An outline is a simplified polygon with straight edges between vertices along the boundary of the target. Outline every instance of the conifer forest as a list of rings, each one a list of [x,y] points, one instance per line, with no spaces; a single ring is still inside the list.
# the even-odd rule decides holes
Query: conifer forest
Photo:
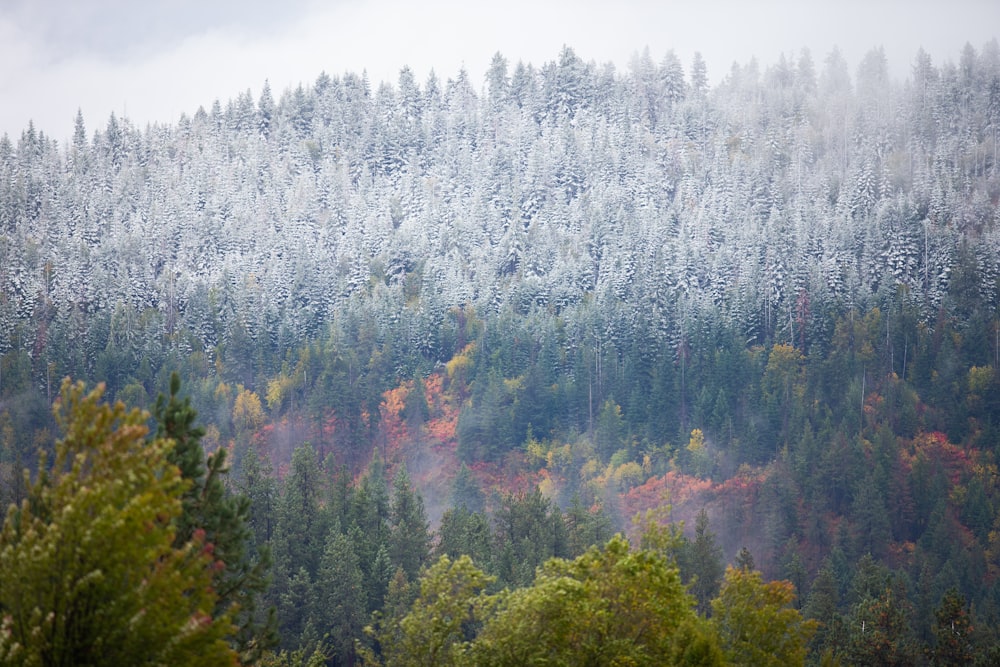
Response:
[[[34,125],[0,140],[0,579],[0,665],[108,664],[417,665],[1000,665],[1000,48],[994,40],[938,63],[918,50],[905,78],[891,78],[885,52],[875,47],[852,68],[837,50],[740,63],[710,79],[703,59],[639,52],[626,69],[590,61],[566,46],[548,63],[513,63],[497,52],[483,80],[402,69],[396,82],[376,83],[361,73],[319,74],[312,84],[207,102],[171,123],[137,127],[120,114],[57,141]]]

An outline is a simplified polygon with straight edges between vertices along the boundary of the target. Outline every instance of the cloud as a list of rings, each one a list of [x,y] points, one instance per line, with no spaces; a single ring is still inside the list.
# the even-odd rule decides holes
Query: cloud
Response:
[[[556,58],[564,44],[572,47],[582,58],[627,69],[630,58],[648,46],[655,61],[672,48],[686,68],[697,50],[704,56],[712,81],[722,80],[734,62],[745,63],[754,55],[764,69],[783,53],[796,56],[802,47],[809,47],[818,68],[833,45],[838,45],[853,68],[868,49],[884,45],[894,76],[905,77],[918,47],[926,48],[936,63],[956,59],[966,40],[978,48],[995,35],[1000,21],[1000,3],[971,0],[948,2],[804,2],[787,0],[766,2],[669,0],[662,2],[623,0],[619,2],[516,0],[490,4],[449,0],[342,0],[333,3],[314,0],[176,0],[172,2],[13,0],[0,13],[0,130],[16,138],[32,118],[37,127],[60,141],[70,136],[77,108],[81,108],[89,130],[103,126],[111,112],[129,116],[139,128],[153,122],[170,123],[218,99],[224,103],[249,87],[256,95],[267,78],[276,97],[288,87],[312,82],[322,70],[332,75],[366,70],[372,83],[397,81],[399,70],[407,64],[421,83],[432,68],[441,79],[453,78],[463,66],[478,87],[493,54],[499,50],[513,67],[519,60],[539,65]]]
[[[13,0],[6,13],[25,32],[41,42],[50,62],[82,56],[91,56],[112,61],[147,58],[156,53],[172,48],[192,35],[221,28],[250,35],[263,36],[288,23],[293,22],[316,6],[315,0],[284,0],[280,3],[269,0],[183,0],[136,2],[132,0],[88,0],[84,2],[53,2],[49,0]]]

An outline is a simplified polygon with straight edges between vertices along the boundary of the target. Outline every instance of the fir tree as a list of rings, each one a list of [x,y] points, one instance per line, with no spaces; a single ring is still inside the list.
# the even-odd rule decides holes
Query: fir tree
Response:
[[[688,560],[692,568],[693,581],[690,586],[690,593],[696,598],[699,613],[706,615],[711,607],[711,601],[718,593],[723,574],[723,566],[721,556],[721,549],[715,544],[715,535],[709,530],[707,513],[703,507],[696,517],[694,541],[689,543],[688,549],[690,555]]]
[[[395,476],[390,512],[390,528],[388,546],[390,559],[396,566],[401,567],[412,582],[418,578],[421,569],[429,560],[431,540],[422,498],[411,488],[409,477],[404,467]]]

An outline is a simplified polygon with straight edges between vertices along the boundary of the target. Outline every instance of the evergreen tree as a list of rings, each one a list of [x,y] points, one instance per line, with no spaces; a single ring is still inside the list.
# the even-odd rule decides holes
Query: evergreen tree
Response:
[[[376,454],[371,461],[365,474],[351,496],[347,533],[358,556],[363,571],[367,597],[373,611],[385,597],[387,589],[398,567],[393,561],[389,546],[390,518],[390,501],[381,460]]]
[[[696,51],[693,57],[690,77],[691,91],[694,97],[700,98],[706,93],[708,85],[707,67],[701,53]]]
[[[931,653],[934,664],[947,665],[964,665],[973,664],[974,648],[972,641],[972,626],[965,600],[955,589],[950,589],[944,596],[939,607],[935,613],[935,623],[933,627],[934,643]]]
[[[452,504],[456,509],[464,508],[471,512],[482,512],[485,508],[485,501],[481,488],[468,467],[462,462],[452,484]]]
[[[368,602],[363,582],[363,575],[356,555],[348,537],[342,533],[331,533],[328,537],[315,582],[314,625],[325,635],[329,655],[342,665],[354,664],[355,641],[361,638],[367,615]]]
[[[620,406],[609,399],[603,404],[599,413],[595,427],[595,438],[599,454],[602,461],[607,461],[624,443],[624,423]]]
[[[593,508],[588,508],[584,506],[578,494],[574,494],[564,516],[567,536],[567,544],[568,556],[573,557],[583,554],[590,547],[606,543],[614,534],[612,521],[604,510],[603,505],[598,504]]]
[[[754,559],[751,553],[747,547],[743,546],[738,553],[735,562],[735,567],[742,570],[753,571],[756,569]]]
[[[445,511],[438,530],[438,542],[434,552],[438,556],[447,556],[454,560],[463,555],[469,556],[478,567],[490,572],[493,559],[493,536],[488,518],[483,514],[470,511],[463,506]]]
[[[290,471],[285,480],[278,508],[277,536],[276,540],[281,550],[281,561],[287,572],[295,572],[302,567],[311,576],[315,573],[323,550],[327,525],[320,503],[324,496],[323,474],[317,460],[315,451],[311,445],[307,444],[297,448],[293,454]]]
[[[715,544],[715,535],[708,529],[708,515],[703,507],[696,516],[695,533],[695,540],[689,543],[689,555],[687,559],[691,567],[691,581],[689,591],[694,597],[697,602],[697,610],[703,615],[707,615],[711,607],[711,600],[715,598],[718,593],[723,574],[723,566],[721,558],[721,549]]]
[[[879,591],[865,596],[851,608],[851,614],[846,618],[848,633],[847,657],[853,664],[914,665],[917,659],[917,649],[910,621],[911,607],[899,582],[891,580]]]
[[[229,471],[225,464],[226,450],[220,449],[206,457],[201,444],[205,429],[194,425],[197,415],[188,398],[180,399],[180,377],[176,372],[171,375],[169,397],[159,395],[153,414],[157,424],[155,439],[168,439],[174,443],[167,459],[180,470],[182,478],[188,483],[182,498],[182,513],[178,519],[174,545],[179,547],[192,539],[196,531],[200,532],[220,564],[214,579],[215,590],[218,596],[217,609],[232,614],[238,625],[236,641],[243,662],[250,665],[260,658],[261,651],[276,644],[274,611],[261,613],[258,607],[258,598],[267,587],[267,574],[271,564],[269,548],[263,544],[253,554],[250,549],[253,535],[248,524],[251,506],[250,497],[229,493],[222,480]]]
[[[411,487],[408,474],[402,467],[395,476],[390,512],[390,527],[388,541],[389,558],[397,567],[401,567],[411,581],[418,579],[421,568],[429,561],[431,538],[422,498]]]
[[[509,494],[503,500],[501,506],[494,514],[496,547],[494,551],[496,571],[501,584],[525,586],[532,581],[536,567],[553,557],[565,557],[567,553],[567,541],[566,528],[561,512],[536,488],[530,493],[517,495]]]
[[[837,612],[839,599],[836,581],[829,563],[825,563],[815,578],[807,601],[803,609],[803,616],[807,619],[811,619],[817,622],[817,631],[812,641],[811,645],[818,654],[826,647]]]
[[[273,547],[275,557],[274,582],[269,591],[270,602],[276,606],[282,646],[287,649],[302,648],[315,649],[321,637],[320,628],[315,626],[313,614],[315,579],[326,542],[326,520],[319,504],[323,496],[322,473],[311,445],[302,445],[293,452],[291,469],[284,483],[278,505]]]
[[[270,461],[259,453],[255,447],[250,447],[243,457],[241,478],[238,484],[241,494],[249,500],[249,506],[246,523],[252,532],[253,546],[259,552],[269,550],[277,519],[277,508],[279,496],[277,482]]]

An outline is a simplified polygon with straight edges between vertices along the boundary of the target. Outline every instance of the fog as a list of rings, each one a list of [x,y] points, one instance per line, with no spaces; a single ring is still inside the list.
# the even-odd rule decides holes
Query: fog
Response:
[[[633,55],[647,47],[657,62],[672,48],[687,69],[696,50],[702,53],[713,83],[724,78],[734,61],[744,63],[754,56],[764,68],[783,54],[796,55],[806,46],[818,64],[836,45],[853,68],[868,49],[884,46],[894,77],[906,77],[918,47],[926,49],[936,63],[957,59],[966,41],[978,48],[998,34],[1000,3],[978,0],[942,2],[741,2],[737,1],[595,2],[584,1],[530,2],[519,0],[488,5],[455,1],[343,0],[338,2],[242,0],[177,0],[170,2],[11,0],[0,5],[0,131],[16,139],[29,122],[60,142],[70,136],[77,109],[81,109],[89,132],[104,125],[110,113],[128,117],[140,128],[149,123],[171,123],[218,98],[223,102],[250,88],[256,98],[266,79],[276,94],[299,83],[310,84],[322,70],[332,75],[366,71],[373,84],[396,81],[400,67],[409,65],[421,83],[433,68],[440,79],[454,78],[463,66],[478,86],[493,54],[499,51],[513,64],[520,60],[538,65],[555,58],[566,44],[586,61],[611,62],[624,71]]]

